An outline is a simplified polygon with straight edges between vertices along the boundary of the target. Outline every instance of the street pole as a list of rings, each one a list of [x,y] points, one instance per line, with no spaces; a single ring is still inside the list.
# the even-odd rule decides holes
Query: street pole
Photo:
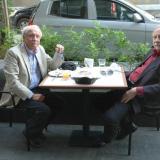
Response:
[[[10,29],[9,17],[8,12],[7,0],[3,0],[2,3],[3,14],[4,14],[5,25],[8,30]]]

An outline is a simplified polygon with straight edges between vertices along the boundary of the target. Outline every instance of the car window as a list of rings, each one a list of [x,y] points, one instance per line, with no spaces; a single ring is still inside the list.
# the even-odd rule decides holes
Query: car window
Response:
[[[111,20],[126,21],[130,21],[128,22],[134,21],[133,16],[133,14],[134,12],[128,8],[127,8],[121,4],[115,2],[104,0],[95,0],[96,7],[97,13],[97,19],[106,20]]]
[[[60,0],[58,1],[54,1],[52,4],[51,8],[50,15],[54,15],[63,17],[74,18],[87,18],[87,4],[86,0]]]

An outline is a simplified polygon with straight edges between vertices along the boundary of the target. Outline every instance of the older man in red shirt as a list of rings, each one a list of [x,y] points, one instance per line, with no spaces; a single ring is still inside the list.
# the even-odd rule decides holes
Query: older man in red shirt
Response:
[[[153,46],[145,60],[139,65],[130,73],[126,75],[127,80],[129,88],[126,91],[122,90],[118,90],[114,91],[104,94],[104,96],[99,98],[103,98],[105,102],[102,106],[98,106],[99,108],[103,108],[103,114],[105,122],[105,127],[103,137],[103,141],[107,143],[111,142],[114,139],[121,139],[125,137],[130,133],[135,131],[136,127],[132,124],[131,116],[137,113],[141,112],[142,108],[144,104],[150,105],[154,102],[159,103],[160,101],[160,96],[159,98],[160,92],[160,27],[159,27],[154,30],[152,35],[153,41]]]

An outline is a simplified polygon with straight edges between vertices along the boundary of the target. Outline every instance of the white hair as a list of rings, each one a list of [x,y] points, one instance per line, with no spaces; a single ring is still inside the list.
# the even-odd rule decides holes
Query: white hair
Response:
[[[25,26],[22,30],[21,33],[22,31],[22,36],[24,37],[27,33],[34,30],[35,31],[39,32],[39,33],[42,38],[42,32],[39,26],[35,25],[27,25],[29,26]]]
[[[152,34],[153,34],[158,31],[160,30],[160,25],[158,25],[154,30]]]

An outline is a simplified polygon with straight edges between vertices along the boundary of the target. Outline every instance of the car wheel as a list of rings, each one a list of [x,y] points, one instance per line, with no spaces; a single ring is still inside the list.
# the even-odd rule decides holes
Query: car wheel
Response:
[[[27,18],[20,18],[22,19],[18,20],[17,25],[16,25],[18,29],[21,29],[22,30],[26,25],[27,27],[29,19]]]

